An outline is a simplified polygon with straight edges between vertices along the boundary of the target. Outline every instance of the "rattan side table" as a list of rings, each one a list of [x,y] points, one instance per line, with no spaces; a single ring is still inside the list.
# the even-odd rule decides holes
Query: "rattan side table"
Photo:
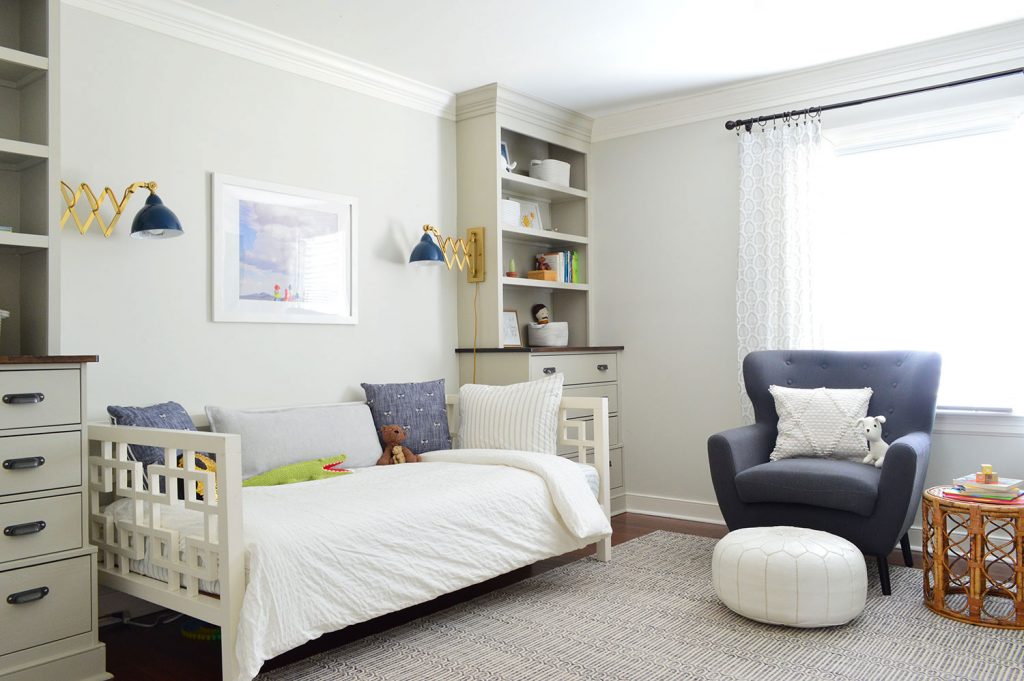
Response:
[[[924,577],[924,599],[926,606],[940,615],[972,624],[1007,629],[1024,629],[1024,507],[955,500],[942,495],[943,486],[925,490],[922,503],[922,546]]]

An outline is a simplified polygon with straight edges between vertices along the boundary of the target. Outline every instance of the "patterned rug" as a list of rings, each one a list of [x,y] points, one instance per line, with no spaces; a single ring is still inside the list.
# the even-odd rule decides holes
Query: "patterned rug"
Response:
[[[962,624],[936,615],[922,605],[920,570],[892,566],[892,596],[882,596],[871,560],[867,609],[852,623],[840,628],[805,630],[763,625],[738,616],[720,604],[713,592],[710,569],[714,539],[658,531],[615,547],[610,564],[585,558],[444,611],[259,676],[259,681],[337,681],[341,679],[406,680],[608,680],[703,679],[756,680],[836,679],[1024,680],[1024,632],[997,630]]]

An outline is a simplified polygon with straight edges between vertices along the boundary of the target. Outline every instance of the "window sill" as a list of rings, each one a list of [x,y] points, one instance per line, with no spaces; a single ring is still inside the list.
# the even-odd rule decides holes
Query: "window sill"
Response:
[[[951,411],[940,411],[936,415],[933,433],[940,434],[975,435],[1001,437],[1024,437],[1024,415],[1014,414]]]

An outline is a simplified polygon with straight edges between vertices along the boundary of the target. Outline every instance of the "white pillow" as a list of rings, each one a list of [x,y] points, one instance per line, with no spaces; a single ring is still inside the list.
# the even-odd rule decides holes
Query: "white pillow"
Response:
[[[539,380],[504,386],[467,384],[460,387],[459,400],[460,415],[459,448],[504,449],[556,454],[558,419],[564,376],[560,373]]]
[[[772,461],[794,457],[818,457],[838,459],[862,459],[868,452],[866,437],[857,426],[857,419],[865,417],[872,394],[872,388],[854,389],[832,389],[828,388],[796,389],[770,385],[769,390],[774,398],[779,418],[776,446],[770,457]]]

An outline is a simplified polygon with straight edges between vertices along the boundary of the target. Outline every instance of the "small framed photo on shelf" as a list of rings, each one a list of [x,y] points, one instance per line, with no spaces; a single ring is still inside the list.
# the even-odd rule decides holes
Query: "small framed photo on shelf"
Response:
[[[543,226],[539,205],[536,202],[520,201],[520,214],[518,226],[524,228],[542,230]]]
[[[508,147],[506,143],[502,141],[500,144],[500,154],[503,164],[503,170],[506,172],[511,172],[515,168],[516,164],[512,163]]]
[[[501,338],[503,347],[523,347],[517,311],[507,309],[502,312]]]

